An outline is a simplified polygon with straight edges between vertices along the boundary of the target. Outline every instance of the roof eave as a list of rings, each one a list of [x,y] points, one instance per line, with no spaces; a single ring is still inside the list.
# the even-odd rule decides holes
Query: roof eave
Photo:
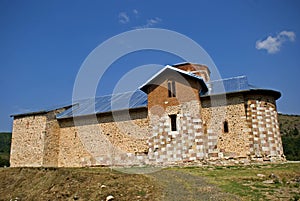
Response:
[[[168,69],[173,70],[182,74],[188,76],[193,79],[197,79],[200,83],[202,87],[203,92],[205,93],[209,90],[208,89],[205,83],[202,78],[196,75],[191,76],[186,71],[179,69],[176,68],[172,66],[168,65],[166,65],[166,66],[154,75],[141,86],[138,88],[142,91],[146,93],[147,93],[147,88],[151,82],[152,81],[163,72]]]
[[[131,110],[136,110],[140,109],[147,108],[147,105],[143,106],[134,108],[125,109],[115,110],[102,112],[98,112],[90,114],[85,114],[73,116],[62,117],[58,117],[56,114],[56,119],[60,120],[65,119],[75,118],[86,117],[94,115],[107,114],[117,112],[119,112]]]
[[[281,97],[281,93],[279,91],[268,89],[249,89],[247,90],[236,91],[230,92],[226,92],[214,94],[201,95],[200,97],[203,98],[215,96],[229,95],[233,94],[242,93],[248,93],[253,94],[251,93],[255,94],[253,93],[264,94],[264,96],[267,92],[267,94],[272,96],[277,100]]]
[[[149,83],[153,80],[160,74],[168,68],[168,65],[166,66],[160,70],[156,73],[150,78],[142,85],[137,89],[139,89],[144,92],[147,93],[147,89],[146,89],[149,85]]]
[[[26,113],[12,114],[11,113],[10,117],[22,117],[27,116],[38,115],[47,113],[49,111],[43,110],[42,111],[30,112]]]
[[[24,113],[11,114],[10,117],[22,117],[26,116],[39,115],[46,114],[46,113],[60,109],[66,109],[72,107],[72,103],[71,105],[67,105],[62,107],[55,107],[54,109],[46,110],[42,110],[30,112]]]

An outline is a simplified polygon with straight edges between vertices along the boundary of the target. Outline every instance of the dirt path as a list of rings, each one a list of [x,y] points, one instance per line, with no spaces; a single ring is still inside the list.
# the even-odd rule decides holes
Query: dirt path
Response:
[[[236,196],[229,194],[223,192],[215,186],[206,182],[204,178],[197,176],[192,175],[181,171],[169,170],[161,170],[161,171],[153,173],[149,176],[154,178],[163,189],[161,190],[163,191],[162,200],[167,201],[191,201],[212,200],[216,201],[220,200],[225,201],[240,200]]]

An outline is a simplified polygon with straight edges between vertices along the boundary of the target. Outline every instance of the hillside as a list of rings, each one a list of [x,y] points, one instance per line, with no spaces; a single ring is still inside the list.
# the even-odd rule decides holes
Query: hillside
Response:
[[[300,115],[293,115],[279,114],[278,117],[280,125],[280,131],[282,136],[282,140],[284,152],[285,155],[287,160],[289,160],[300,161]]]
[[[2,132],[1,134],[0,132],[0,167],[7,166],[9,166],[9,155],[10,151],[11,137],[11,133],[6,132]]]
[[[0,201],[13,200],[46,200],[89,201],[93,200],[104,201],[111,195],[117,200],[122,201],[134,200],[153,201],[157,200],[174,201],[215,200],[213,201],[254,200],[299,200],[300,196],[300,163],[285,163],[281,164],[271,164],[244,166],[234,166],[220,167],[216,166],[194,167],[183,167],[185,168],[174,167],[165,169],[149,174],[127,174],[106,168],[96,167],[98,168],[0,168]]]
[[[15,200],[33,200],[31,201],[47,200],[106,200],[107,196],[111,195],[115,197],[115,200],[150,200],[148,201],[159,200],[156,196],[160,194],[159,186],[154,186],[154,182],[148,177],[141,175],[137,175],[123,174],[119,172],[113,171],[107,168],[0,168],[0,201]]]
[[[280,114],[279,113],[278,118],[280,125],[280,130],[282,135],[287,135],[291,134],[295,132],[295,129],[299,131],[296,132],[300,131],[300,115],[294,115]]]

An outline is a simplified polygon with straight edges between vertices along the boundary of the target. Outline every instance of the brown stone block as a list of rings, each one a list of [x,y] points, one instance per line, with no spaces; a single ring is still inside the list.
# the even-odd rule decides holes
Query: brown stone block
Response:
[[[216,145],[211,145],[207,147],[210,149],[215,149]]]
[[[211,157],[218,157],[218,153],[209,153],[208,156]]]
[[[194,139],[202,139],[202,136],[198,135],[194,137],[196,138]]]

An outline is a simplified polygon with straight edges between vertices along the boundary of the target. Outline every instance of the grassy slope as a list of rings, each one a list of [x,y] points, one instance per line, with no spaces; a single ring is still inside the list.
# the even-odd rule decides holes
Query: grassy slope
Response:
[[[275,164],[248,166],[212,167],[202,167],[168,168],[158,172],[149,175],[133,174],[129,174],[113,171],[107,168],[0,168],[0,200],[9,200],[17,197],[21,200],[105,200],[108,195],[113,195],[116,200],[162,200],[169,201],[184,200],[188,201],[193,200],[279,200],[296,200],[300,198],[300,163],[287,164]],[[271,180],[275,183],[269,184],[262,183],[267,180]],[[263,174],[263,176],[258,176],[258,174]]]
[[[205,177],[212,183],[220,187],[223,191],[234,194],[239,196],[241,200],[296,200],[300,199],[300,163],[287,164],[272,164],[249,166],[240,166],[220,167],[200,168],[202,167],[194,168],[196,167],[182,169],[180,170],[196,175]],[[274,183],[269,184],[263,182],[269,180]],[[258,174],[262,174],[259,177]]]
[[[161,200],[156,196],[161,194],[159,186],[154,186],[154,183],[151,178],[143,175],[137,175],[123,174],[119,172],[113,171],[107,168],[0,168],[0,201],[9,200],[18,198],[18,200],[38,200],[36,201],[45,200],[106,200],[106,196],[113,195],[116,200],[122,200],[126,201],[131,200],[152,200],[150,201]]]

